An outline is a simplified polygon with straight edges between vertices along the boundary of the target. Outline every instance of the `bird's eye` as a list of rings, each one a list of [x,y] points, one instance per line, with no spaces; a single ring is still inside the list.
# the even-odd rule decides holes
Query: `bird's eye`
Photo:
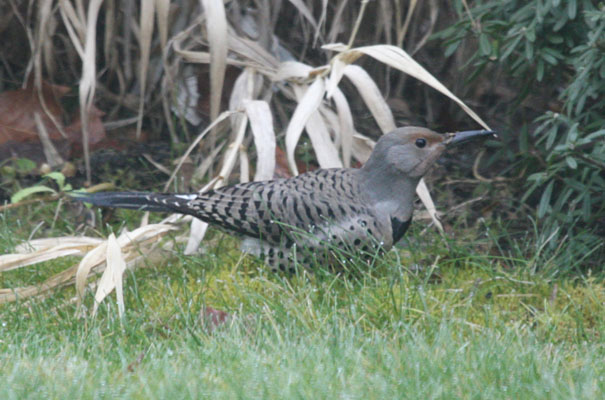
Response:
[[[416,139],[415,143],[418,148],[422,148],[425,147],[426,143],[426,140],[423,138],[419,138],[417,139]]]

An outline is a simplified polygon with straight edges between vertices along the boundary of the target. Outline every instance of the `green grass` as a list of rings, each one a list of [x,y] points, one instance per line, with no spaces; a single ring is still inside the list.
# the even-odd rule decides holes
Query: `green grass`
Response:
[[[268,273],[255,259],[240,257],[236,240],[215,232],[208,255],[188,258],[177,253],[162,265],[152,265],[127,274],[125,282],[126,315],[119,319],[114,297],[103,303],[97,316],[78,316],[71,288],[56,291],[45,297],[0,306],[0,399],[46,398],[338,398],[371,399],[395,398],[596,399],[605,398],[605,288],[601,274],[558,265],[556,251],[542,254],[539,234],[504,248],[502,239],[514,240],[498,227],[446,242],[431,232],[421,235],[421,224],[417,222],[400,250],[380,259],[372,272],[364,268],[342,275],[321,272],[291,276]],[[0,251],[7,251],[29,234],[23,215],[16,213],[0,216]],[[47,263],[42,266],[0,274],[0,287],[40,281],[68,264]],[[230,321],[217,327],[199,317],[205,306],[230,313]],[[43,234],[57,236],[70,231],[69,222]],[[92,310],[92,294],[85,299],[86,310]]]

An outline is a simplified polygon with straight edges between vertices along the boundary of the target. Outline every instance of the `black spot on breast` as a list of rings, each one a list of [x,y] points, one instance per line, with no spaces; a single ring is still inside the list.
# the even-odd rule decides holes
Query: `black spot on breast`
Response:
[[[361,244],[361,241],[358,237],[357,239],[355,239],[354,243],[357,247],[358,246]]]
[[[393,217],[392,216],[391,221],[393,244],[394,244],[401,239],[407,230],[411,222],[411,218],[405,221],[402,221],[397,218]]]

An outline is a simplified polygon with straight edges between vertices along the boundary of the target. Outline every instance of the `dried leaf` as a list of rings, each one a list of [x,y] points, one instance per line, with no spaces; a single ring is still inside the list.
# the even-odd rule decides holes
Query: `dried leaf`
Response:
[[[98,309],[98,306],[104,299],[108,295],[115,289],[119,314],[120,318],[124,315],[124,305],[122,285],[122,278],[123,274],[126,269],[126,264],[117,240],[113,233],[107,238],[106,259],[106,268],[99,282],[95,296],[95,303],[93,309],[93,315],[95,315]]]
[[[99,10],[103,0],[91,0],[88,4],[88,11],[86,23],[86,36],[82,64],[82,77],[80,81],[79,88],[80,116],[81,115],[83,144],[87,181],[91,180],[89,137],[90,133],[88,128],[90,111],[93,103],[96,85],[96,29]]]
[[[320,78],[315,80],[308,88],[304,94],[299,100],[299,103],[289,123],[286,133],[286,149],[289,166],[294,175],[298,175],[298,170],[294,158],[294,154],[296,146],[304,128],[312,114],[316,111],[320,104],[325,93],[325,87],[324,80]]]
[[[52,238],[50,239],[36,239],[17,246],[15,254],[10,254],[0,255],[0,272],[7,271],[67,256],[81,256],[85,254],[97,245],[103,241],[101,239],[72,237],[66,237],[59,239]]]
[[[363,68],[355,65],[348,65],[344,70],[344,74],[354,84],[368,108],[372,114],[383,134],[390,132],[396,128],[394,118],[390,109],[375,82]]]
[[[85,255],[78,265],[75,277],[75,286],[78,297],[78,307],[80,306],[83,298],[87,279],[91,271],[96,267],[103,268],[106,260],[107,246],[107,241],[104,241]]]
[[[249,182],[249,168],[250,170],[249,162],[249,158],[246,151],[243,147],[240,147],[239,153],[239,157],[240,173],[239,180],[242,184],[243,183]]]
[[[416,188],[416,192],[427,210],[433,221],[441,233],[445,232],[444,231],[443,226],[438,218],[437,211],[429,191],[423,177]]]
[[[375,142],[371,139],[363,135],[356,133],[353,137],[353,144],[352,149],[353,155],[360,163],[364,164],[369,158],[372,152],[375,145]]]
[[[449,97],[461,106],[463,110],[484,128],[490,130],[489,126],[472,110],[419,64],[402,49],[394,46],[386,45],[375,45],[351,49],[350,52],[360,52],[370,56],[381,62],[392,67],[400,70],[418,79]]]
[[[59,99],[69,92],[69,87],[53,85],[43,81],[40,93],[32,82],[22,89],[0,93],[0,144],[10,141],[20,142],[38,140],[37,128],[35,118],[35,114],[39,115],[41,123],[47,128],[48,136],[52,139],[61,139],[62,135],[45,112],[39,99],[42,97],[48,111],[56,120],[62,120],[64,112]]]
[[[219,114],[220,110],[222,91],[226,67],[228,44],[228,36],[227,23],[223,0],[201,0],[206,14],[206,28],[210,51],[210,78],[211,86],[210,119],[215,120]]]
[[[340,134],[342,150],[342,155],[344,166],[348,168],[351,164],[352,149],[353,143],[353,138],[355,131],[352,114],[347,100],[343,93],[337,87],[334,92],[333,98],[338,114],[340,129]]]
[[[275,169],[275,158],[276,144],[272,114],[268,104],[264,101],[256,100],[258,101],[251,101],[246,104],[246,112],[250,121],[250,125],[254,138],[257,155],[257,160],[256,169],[254,181],[268,180],[272,179]]]
[[[141,0],[140,24],[139,43],[140,56],[139,73],[139,102],[138,117],[136,131],[136,135],[137,139],[140,138],[143,116],[148,68],[149,64],[151,42],[154,26],[154,20],[155,6],[156,2],[147,0]]]
[[[324,121],[319,112],[315,111],[311,115],[307,121],[305,128],[308,135],[317,158],[317,160],[321,168],[342,168],[342,163],[339,156],[337,148],[331,139],[329,132]]]
[[[313,68],[306,64],[294,61],[287,61],[280,64],[274,79],[277,81],[293,80],[296,81],[304,81],[308,79],[310,75],[313,70]]]
[[[156,11],[161,47],[163,51],[166,47],[168,35],[168,21],[170,5],[170,0],[155,0],[155,7]]]
[[[319,26],[315,20],[312,13],[308,8],[305,3],[301,0],[289,0],[305,18],[312,26],[316,32],[316,36],[319,30]]]

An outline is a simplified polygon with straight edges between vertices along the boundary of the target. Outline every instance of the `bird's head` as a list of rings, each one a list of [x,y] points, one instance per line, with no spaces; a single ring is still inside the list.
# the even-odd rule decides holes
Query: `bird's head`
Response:
[[[466,131],[454,133],[439,134],[426,128],[420,127],[403,127],[395,130],[381,137],[377,143],[368,162],[364,165],[364,169],[384,169],[385,173],[389,171],[412,178],[421,178],[445,150],[481,137],[496,136],[495,132],[484,130]]]

